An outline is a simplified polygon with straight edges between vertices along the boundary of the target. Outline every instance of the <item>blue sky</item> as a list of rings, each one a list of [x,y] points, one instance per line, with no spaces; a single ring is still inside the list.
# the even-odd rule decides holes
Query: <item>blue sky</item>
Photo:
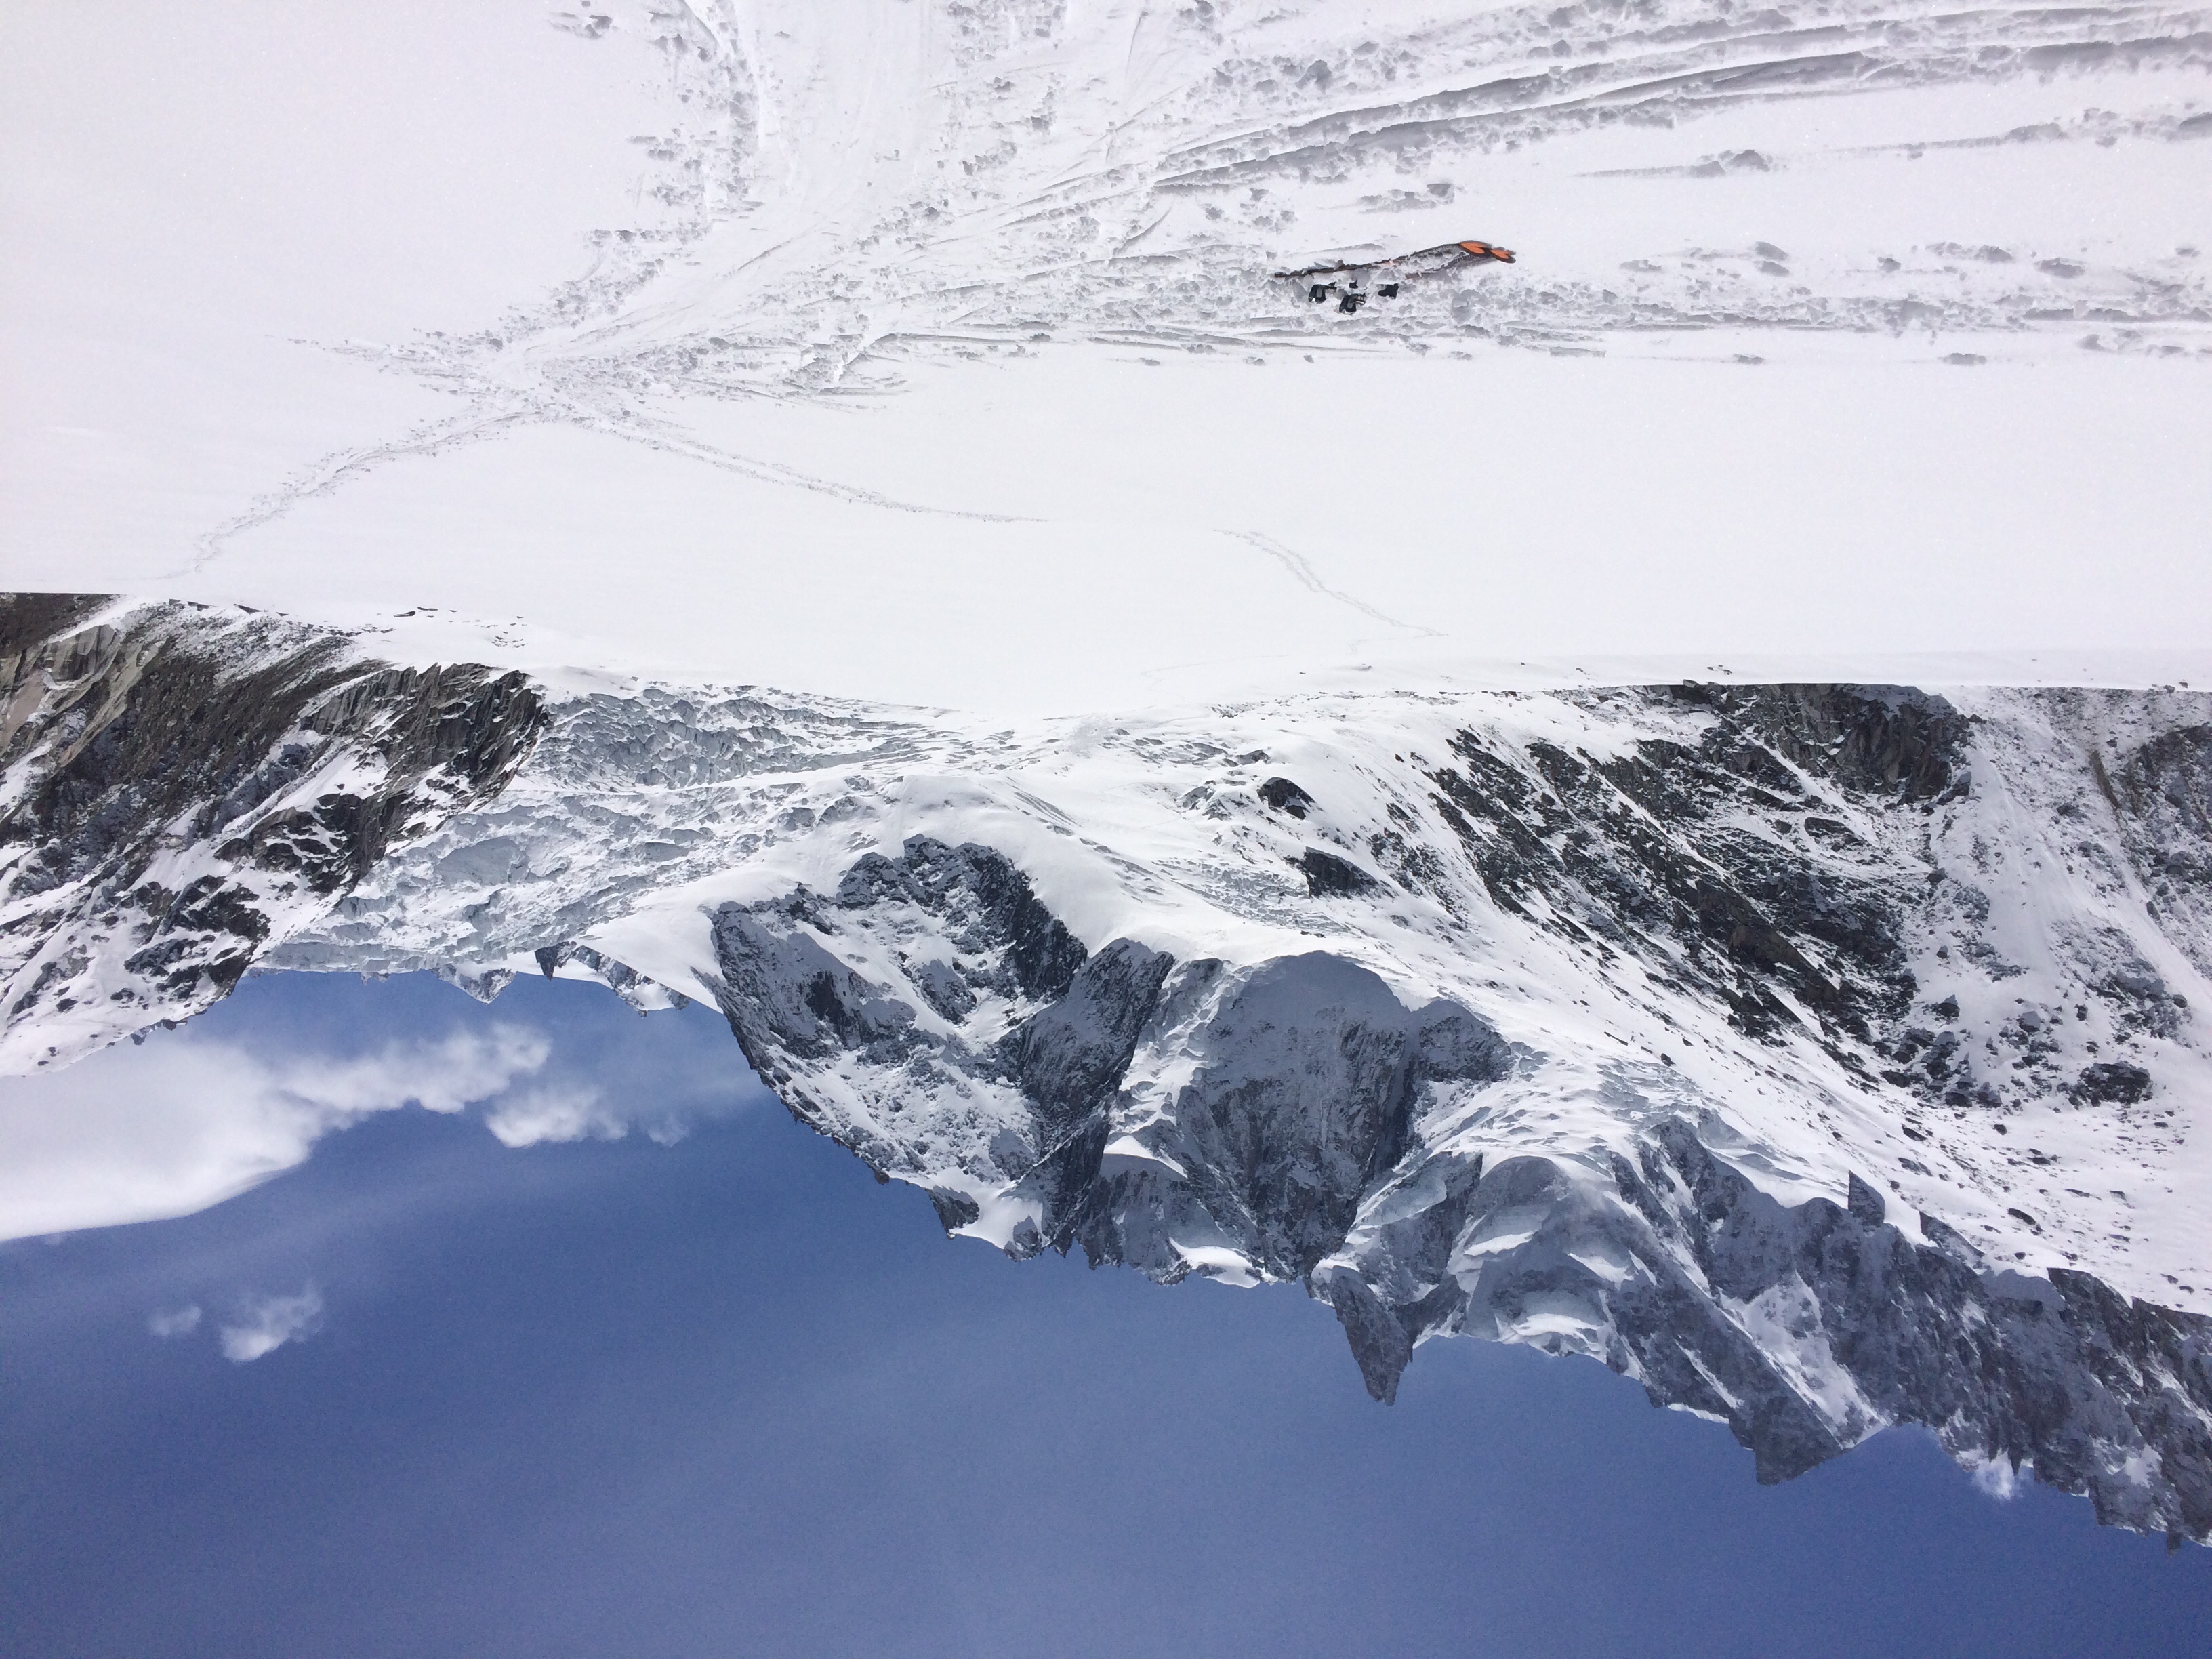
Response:
[[[324,1138],[305,1165],[198,1215],[0,1246],[0,1652],[28,1655],[1268,1654],[2147,1655],[2201,1651],[2212,1620],[2212,1553],[2097,1528],[2086,1503],[2032,1488],[2008,1503],[1986,1497],[1922,1435],[1893,1432],[1789,1486],[1763,1489],[1725,1430],[1667,1412],[1596,1365],[1460,1340],[1424,1348],[1392,1409],[1369,1401],[1332,1316],[1292,1289],[1164,1288],[1052,1257],[1024,1265],[942,1236],[921,1194],[873,1178],[758,1091],[720,1020],[701,1010],[641,1018],[593,987],[529,982],[486,1010],[433,981],[252,979],[193,1036],[278,1064],[331,1066],[404,1042],[523,1026],[545,1044],[533,1097],[598,1101],[574,1139],[506,1146],[472,1111],[383,1110]]]

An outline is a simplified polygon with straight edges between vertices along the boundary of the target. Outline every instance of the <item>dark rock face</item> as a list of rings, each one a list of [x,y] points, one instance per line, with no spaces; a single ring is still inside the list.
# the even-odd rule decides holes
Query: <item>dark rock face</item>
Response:
[[[1064,1250],[1083,1217],[1104,1143],[1103,1104],[1119,1082],[1173,959],[1127,940],[1091,954],[1036,898],[1027,878],[997,851],[913,837],[896,860],[870,854],[854,864],[828,898],[803,890],[767,906],[724,905],[714,917],[714,942],[722,972],[721,1006],[748,1060],[797,1116],[855,1150],[875,1168],[918,1173],[868,1113],[854,1111],[812,1079],[851,1055],[904,1082],[932,1089],[952,1071],[985,1085],[1019,1089],[1025,1109],[994,1139],[988,1154],[1003,1174],[1027,1178],[1042,1194],[1053,1241]],[[877,983],[850,968],[822,944],[888,915],[908,921],[890,930],[908,939],[927,930],[951,950],[913,958],[893,950],[901,970],[896,985]],[[975,1201],[954,1191],[931,1189],[949,1228],[976,1218]],[[933,1042],[921,1027],[932,1016],[953,1028]],[[1034,1221],[1024,1238],[1033,1250],[1042,1239]]]
[[[2084,1068],[2076,1085],[2077,1097],[2088,1102],[2113,1102],[2132,1104],[2146,1100],[2152,1092],[2152,1079],[2142,1067],[2124,1062],[2100,1062]]]
[[[1795,856],[1738,827],[1747,812],[1794,823],[1814,846],[1847,852],[1860,838],[1843,823],[1812,811],[1800,769],[1884,808],[1919,805],[1954,788],[1965,723],[1939,699],[1911,691],[1820,686],[1681,687],[1630,695],[1711,708],[1717,717],[1699,745],[1645,739],[1627,757],[1601,762],[1540,741],[1528,746],[1528,769],[1466,732],[1454,744],[1455,763],[1432,771],[1436,806],[1467,846],[1492,901],[1517,915],[1540,901],[1577,933],[1651,960],[1654,939],[1680,945],[1662,960],[1668,975],[1689,975],[1746,1035],[1765,1038],[1811,1016],[1833,1054],[1854,1070],[1864,1067],[1863,1046],[1909,1009],[1915,987],[1900,945],[1899,921],[1921,898],[1886,868],[1861,876],[1826,860]]]
[[[1132,941],[1117,939],[1092,957],[1069,983],[1066,994],[1024,1019],[1002,1043],[1000,1060],[1036,1113],[1036,1133],[1042,1156],[1028,1177],[1041,1196],[1038,1238],[1064,1250],[1079,1238],[1096,1261],[1106,1258],[1096,1242],[1112,1224],[1112,1212],[1099,1176],[1111,1121],[1111,1108],[1175,959]]]
[[[95,615],[112,603],[111,595],[62,593],[0,593],[0,656],[13,660],[49,642],[74,634],[84,620]]]
[[[1299,862],[1310,895],[1316,897],[1334,896],[1351,896],[1376,891],[1380,884],[1374,877],[1338,855],[1316,848],[1307,848]]]
[[[1943,700],[1912,688],[1838,685],[1711,686],[1685,684],[1674,692],[1682,702],[1708,705],[1741,721],[1786,760],[1858,792],[1915,803],[1936,799],[1953,787],[1966,727],[1965,720]],[[1724,742],[1721,752],[1742,750]]]
[[[1923,1218],[1923,1245],[1885,1222],[1880,1195],[1855,1179],[1847,1207],[1819,1200],[1785,1208],[1714,1157],[1685,1124],[1658,1125],[1633,1158],[1614,1158],[1607,1179],[1585,1177],[1547,1159],[1517,1158],[1464,1170],[1437,1202],[1364,1238],[1357,1271],[1342,1265],[1315,1288],[1337,1308],[1373,1395],[1388,1400],[1414,1342],[1433,1334],[1512,1334],[1540,1307],[1564,1333],[1533,1339],[1554,1352],[1589,1352],[1643,1383],[1655,1404],[1682,1405],[1722,1419],[1755,1455],[1761,1480],[1791,1479],[1889,1422],[1926,1425],[1961,1462],[2031,1463],[2039,1480],[2093,1498],[2101,1521],[2201,1540],[2212,1534],[2212,1321],[2122,1298],[2087,1274],[2059,1271],[2046,1279],[1996,1270],[1941,1221]],[[1446,1271],[1452,1252],[1503,1216],[1528,1237],[1469,1273]]]
[[[1448,1000],[1409,1012],[1371,972],[1322,952],[1235,972],[1212,963],[1193,963],[1169,986],[1144,1042],[1149,1065],[1176,1058],[1191,1062],[1167,1117],[1113,1114],[1150,1158],[1121,1162],[1091,1194],[1092,1224],[1077,1235],[1091,1260],[1128,1263],[1172,1279],[1188,1269],[1176,1241],[1218,1240],[1269,1278],[1303,1278],[1343,1243],[1365,1195],[1408,1153],[1418,1110],[1438,1087],[1486,1083],[1509,1073],[1516,1057],[1485,1021]],[[1194,1002],[1206,1009],[1196,1022],[1184,1017]]]
[[[814,934],[835,934],[840,917],[884,907],[916,909],[936,921],[957,954],[915,964],[911,982],[924,1006],[956,1024],[975,1008],[979,995],[1030,1002],[1055,1000],[1066,995],[1088,959],[1085,947],[1035,899],[1028,879],[999,853],[973,845],[957,848],[917,836],[896,861],[872,854],[857,861],[827,899],[803,890],[763,908],[726,905],[715,915],[714,943],[727,989],[723,1005],[746,1057],[771,1085],[786,1080],[788,1058],[810,1060],[856,1049],[878,1063],[896,1061],[915,1048],[915,1009],[849,969],[817,943]]]
[[[1463,1156],[1423,1145],[1419,1125],[1439,1101],[1474,1100],[1532,1064],[1471,1012],[1443,1000],[1410,1012],[1370,972],[1323,951],[1245,968],[1170,957],[1127,939],[1086,954],[998,853],[915,838],[896,858],[859,860],[828,898],[808,892],[716,915],[725,1009],[749,1056],[800,1116],[892,1172],[928,1181],[947,1229],[985,1231],[1015,1254],[1072,1247],[1170,1282],[1196,1270],[1301,1279],[1339,1316],[1370,1394],[1388,1402],[1420,1340],[1459,1333],[1592,1355],[1643,1383],[1654,1403],[1685,1406],[1728,1422],[1766,1481],[1792,1478],[1892,1422],[1927,1425],[1964,1463],[2031,1465],[2039,1480],[2092,1498],[2103,1521],[2195,1539],[2212,1534],[2212,1321],[2121,1298],[2088,1274],[1998,1271],[1940,1218],[1921,1218],[1918,1243],[1893,1222],[1882,1192],[1854,1175],[1844,1201],[1783,1206],[1712,1153],[1686,1121],[1662,1117],[1638,1136],[1633,1157]],[[993,1181],[957,1189],[919,1166],[896,1115],[921,1094],[932,1127],[998,1105],[983,1147]],[[1937,758],[1893,734],[1851,763],[1886,788],[1948,787]],[[847,964],[936,930],[958,945],[953,957],[872,977]],[[1751,957],[1755,972],[1820,972],[1786,937]],[[1622,770],[1646,794],[1680,789],[1695,815],[1697,766],[1677,758],[1690,781]],[[830,1085],[858,1069],[890,1074],[866,1100]],[[1678,866],[1652,846],[1653,907],[1678,902],[1662,886]],[[1027,1207],[990,1234],[993,1182]],[[1708,924],[1682,899],[1681,926],[1694,935]]]
[[[835,901],[839,908],[854,912],[901,900],[945,920],[951,940],[960,948],[1003,951],[1003,969],[1014,991],[1027,998],[1047,999],[1062,996],[1085,961],[1085,949],[1034,896],[1028,879],[1000,854],[973,845],[953,850],[927,838],[915,838],[896,861],[872,854],[859,860],[841,881]]]
[[[0,757],[15,793],[0,827],[9,953],[7,1022],[68,1011],[89,995],[183,1014],[228,991],[258,953],[293,894],[326,900],[355,884],[395,842],[502,787],[544,726],[543,708],[522,677],[471,667],[403,669],[351,659],[344,639],[269,621],[172,605],[126,614],[115,624],[82,626],[100,604],[40,596],[0,596],[0,676],[7,689]]]
[[[2212,726],[2195,724],[2159,733],[2120,759],[2117,773],[2107,773],[2102,757],[2091,750],[2100,781],[2120,819],[2136,866],[2142,872],[2154,912],[2179,937],[2212,938]],[[2193,951],[2199,970],[2212,973],[2212,951]]]
[[[1511,1059],[1486,1023],[1447,1002],[1410,1014],[1373,973],[1322,952],[1235,972],[1212,960],[1185,963],[1128,939],[1088,954],[1036,899],[1026,879],[995,851],[915,837],[896,861],[872,854],[854,865],[830,900],[803,890],[768,905],[724,905],[714,920],[724,1007],[748,1059],[802,1119],[900,1174],[920,1174],[884,1125],[896,1102],[857,1103],[823,1086],[849,1058],[941,1096],[947,1086],[1012,1091],[1011,1110],[989,1146],[993,1173],[1020,1186],[1034,1210],[1010,1249],[1083,1247],[1092,1261],[1130,1261],[1173,1279],[1189,1270],[1166,1236],[1217,1241],[1272,1277],[1300,1277],[1344,1240],[1363,1194],[1403,1155],[1424,1086],[1503,1076]],[[904,961],[896,981],[871,980],[824,948],[823,939],[912,937],[925,918],[956,946],[953,963]],[[1195,1060],[1171,1121],[1127,1110],[1132,1067],[1142,1050]],[[1143,1151],[1109,1159],[1109,1145],[1123,1133],[1152,1137]],[[933,1036],[929,1014],[952,1028]]]

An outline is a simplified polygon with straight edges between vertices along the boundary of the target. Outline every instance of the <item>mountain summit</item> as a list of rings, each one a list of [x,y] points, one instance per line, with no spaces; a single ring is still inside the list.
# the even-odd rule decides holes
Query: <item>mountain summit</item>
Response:
[[[1161,1280],[1299,1281],[1340,1318],[1370,1393],[1387,1401],[1419,1342],[1458,1334],[1596,1357],[1666,1403],[1726,1420],[1770,1480],[1797,1474],[1892,1422],[1927,1424],[1965,1463],[2004,1463],[2094,1498],[2105,1520],[2199,1539],[2212,1532],[2212,1282],[2203,1152],[2212,777],[2208,697],[2194,692],[1687,684],[1419,696],[1325,693],[1231,708],[994,729],[962,717],[758,691],[637,683],[578,691],[477,667],[392,668],[341,635],[216,608],[17,597],[6,608],[5,1054],[35,1070],[209,1006],[252,967],[439,973],[484,997],[521,972],[597,978],[645,1008],[701,997],[720,1006],[751,1066],[799,1118],[932,1198],[947,1230],[1023,1255],[1076,1249]]]

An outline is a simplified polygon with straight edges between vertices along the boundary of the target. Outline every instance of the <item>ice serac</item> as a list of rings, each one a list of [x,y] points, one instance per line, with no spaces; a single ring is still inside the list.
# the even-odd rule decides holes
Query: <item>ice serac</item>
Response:
[[[563,690],[487,670],[380,665],[342,638],[236,611],[33,599],[9,607],[4,858],[9,1063],[25,1070],[205,1005],[247,966],[439,971],[485,994],[518,970],[589,975],[647,1007],[695,994],[718,1003],[752,1066],[798,1116],[932,1197],[947,1229],[1023,1255],[1075,1249],[1163,1280],[1297,1281],[1336,1312],[1370,1392],[1388,1401],[1420,1341],[1456,1334],[1595,1357],[1670,1404],[1727,1422],[1767,1479],[1785,1479],[1894,1422],[1926,1425],[1967,1465],[2019,1468],[2093,1498],[2105,1520],[2200,1540],[2212,1534],[2212,1190],[2203,1148],[2212,1080],[2197,1016],[2209,989],[2212,698],[2184,690],[1672,685],[1412,696],[1340,694],[1024,728],[772,692],[592,681]]]

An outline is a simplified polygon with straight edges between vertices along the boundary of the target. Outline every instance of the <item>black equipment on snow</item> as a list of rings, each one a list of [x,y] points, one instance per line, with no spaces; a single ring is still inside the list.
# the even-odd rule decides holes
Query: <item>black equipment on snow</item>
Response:
[[[1307,282],[1307,299],[1320,304],[1332,294],[1339,295],[1338,311],[1346,314],[1355,313],[1370,295],[1384,300],[1396,298],[1404,282],[1468,266],[1492,263],[1516,263],[1513,252],[1484,241],[1471,240],[1431,247],[1382,260],[1321,264],[1273,273],[1277,279]]]

